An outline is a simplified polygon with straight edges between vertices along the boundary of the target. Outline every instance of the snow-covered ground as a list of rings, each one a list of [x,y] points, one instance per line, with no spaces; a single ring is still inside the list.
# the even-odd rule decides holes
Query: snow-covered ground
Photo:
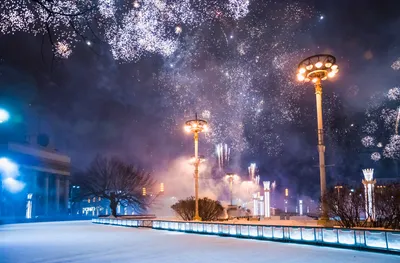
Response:
[[[225,237],[199,235],[148,229],[140,229],[93,224],[87,222],[78,222],[34,223],[26,224],[4,225],[0,226],[0,262],[25,263],[59,263],[64,262],[73,263],[82,262],[89,263],[112,262],[123,263],[128,262],[141,263],[165,263],[180,262],[185,263],[238,262],[242,263],[259,262],[283,262],[287,263],[298,262],[317,263],[358,262],[362,263],[375,262],[400,262],[400,256],[350,250],[304,245],[241,239]]]

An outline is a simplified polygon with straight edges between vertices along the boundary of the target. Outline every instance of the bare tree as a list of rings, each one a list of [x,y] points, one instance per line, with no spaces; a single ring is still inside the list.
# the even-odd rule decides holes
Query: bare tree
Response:
[[[117,217],[117,206],[119,205],[132,207],[135,212],[141,213],[147,210],[159,193],[154,196],[150,194],[143,194],[143,187],[149,192],[153,189],[155,183],[150,174],[138,169],[134,166],[126,163],[116,158],[109,159],[98,156],[93,161],[87,170],[79,174],[76,180],[81,189],[79,197],[81,200],[87,198],[100,197],[109,201],[109,203],[113,216]]]
[[[344,186],[343,188],[339,189],[332,188],[328,190],[325,197],[327,201],[328,211],[329,216],[333,218],[343,227],[349,228],[356,227],[365,226],[366,221],[361,219],[361,215],[365,214],[365,204],[364,191],[362,188],[354,189]]]
[[[199,215],[203,221],[214,221],[218,219],[222,214],[224,210],[222,206],[219,201],[212,200],[206,197],[199,199]],[[193,220],[195,213],[195,201],[194,197],[190,197],[184,200],[180,200],[170,207],[184,220],[187,221]]]
[[[395,183],[388,185],[380,186],[379,188],[375,188],[375,212],[376,214],[375,219],[374,226],[378,227],[382,227],[396,229],[400,229],[400,183]]]

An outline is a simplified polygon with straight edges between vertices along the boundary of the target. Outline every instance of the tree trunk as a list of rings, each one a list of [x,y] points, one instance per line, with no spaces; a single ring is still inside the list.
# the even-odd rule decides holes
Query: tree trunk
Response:
[[[115,197],[115,193],[111,193],[110,204],[111,214],[115,217],[117,217],[117,209],[118,203],[119,203]]]

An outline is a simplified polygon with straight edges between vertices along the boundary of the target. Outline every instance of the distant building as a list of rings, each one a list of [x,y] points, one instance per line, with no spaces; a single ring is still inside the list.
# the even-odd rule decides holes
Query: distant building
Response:
[[[55,150],[47,146],[47,143],[41,145],[33,143],[21,143],[5,142],[0,145],[0,171],[1,175],[0,196],[0,218],[30,219],[51,217],[68,215],[69,205],[70,173],[70,157]]]

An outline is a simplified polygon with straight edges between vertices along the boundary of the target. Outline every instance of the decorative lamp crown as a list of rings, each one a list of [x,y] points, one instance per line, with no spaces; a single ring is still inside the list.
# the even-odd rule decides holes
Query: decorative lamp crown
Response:
[[[319,54],[307,58],[300,62],[298,66],[298,72],[297,77],[299,81],[303,81],[307,82],[311,81],[315,83],[322,80],[326,80],[328,78],[332,78],[338,73],[339,69],[336,64],[336,59],[334,56],[327,54]]]
[[[363,172],[364,177],[366,181],[372,181],[373,179],[373,177],[374,169],[370,169],[372,168],[368,169],[364,169],[362,170]]]
[[[195,119],[187,121],[186,122],[184,127],[186,132],[197,132],[195,133],[204,132],[208,132],[208,128],[207,121],[200,119],[198,119],[197,114],[197,112],[195,115]]]
[[[269,181],[263,181],[264,189],[265,191],[269,191],[270,189],[271,182]]]

